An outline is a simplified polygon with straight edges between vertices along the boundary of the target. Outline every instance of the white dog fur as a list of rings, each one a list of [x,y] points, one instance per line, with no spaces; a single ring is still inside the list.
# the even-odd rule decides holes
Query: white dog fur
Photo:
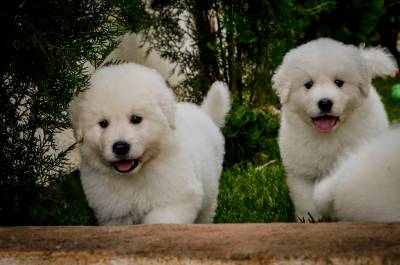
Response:
[[[400,127],[386,133],[372,140],[371,142],[361,146],[357,151],[351,153],[331,175],[316,185],[314,196],[315,201],[318,209],[323,216],[348,221],[366,221],[373,222],[392,221],[390,222],[400,221]]]
[[[220,129],[224,124],[225,118],[230,106],[229,92],[225,84],[221,82],[214,83],[201,107],[188,103],[176,103],[173,93],[168,87],[160,74],[144,66],[131,63],[104,67],[92,75],[89,88],[72,102],[70,109],[75,136],[81,141],[81,178],[85,194],[101,225],[126,225],[136,223],[212,223],[217,201],[219,177],[221,172],[224,152],[224,139]],[[122,156],[112,150],[118,142],[130,145],[128,152]]]
[[[350,150],[354,150],[359,144],[380,134],[388,129],[388,122],[386,113],[379,97],[370,80],[376,76],[394,75],[396,69],[396,65],[391,55],[382,48],[359,48],[341,43],[327,38],[323,38],[312,41],[292,50],[285,55],[283,62],[272,78],[273,86],[280,98],[282,106],[279,142],[280,150],[287,176],[287,181],[297,217],[307,221],[310,213],[316,220],[320,217],[313,200],[314,185],[330,172],[340,156]],[[329,99],[332,105],[330,111],[324,113],[318,104],[323,99]]]
[[[180,84],[184,79],[184,75],[180,73],[180,69],[178,65],[172,62],[166,58],[162,58],[160,53],[154,50],[150,50],[150,44],[144,40],[144,35],[141,33],[127,33],[123,36],[122,36],[119,44],[117,48],[112,51],[103,61],[102,65],[117,60],[121,60],[126,62],[130,62],[143,65],[150,68],[155,69],[159,72],[170,85],[174,87]]]

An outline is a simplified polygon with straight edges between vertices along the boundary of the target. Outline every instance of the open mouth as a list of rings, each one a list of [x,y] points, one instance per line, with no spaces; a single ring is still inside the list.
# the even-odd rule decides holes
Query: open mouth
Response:
[[[335,116],[325,115],[317,117],[316,117],[312,119],[314,126],[322,132],[329,132],[334,129],[334,128],[339,120],[339,118]]]
[[[113,166],[115,170],[121,173],[127,173],[135,169],[139,164],[139,160],[137,159],[122,159],[112,163]]]

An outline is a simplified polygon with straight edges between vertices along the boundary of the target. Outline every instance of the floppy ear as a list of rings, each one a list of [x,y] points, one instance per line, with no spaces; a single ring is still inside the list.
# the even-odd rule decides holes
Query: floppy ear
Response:
[[[176,117],[175,119],[176,109],[176,102],[175,97],[173,93],[170,88],[168,88],[165,84],[165,88],[162,89],[159,94],[159,104],[162,111],[168,122],[171,129],[175,129],[175,123]]]
[[[370,88],[370,84],[372,83],[368,82],[361,82],[363,83],[359,84],[359,87],[358,87],[361,93],[364,97],[367,97],[369,94]]]
[[[285,104],[288,100],[289,94],[290,94],[290,90],[291,82],[287,79],[283,69],[282,64],[276,71],[272,77],[272,87],[277,95],[278,95],[280,100],[281,104]]]
[[[73,132],[74,130],[74,135],[77,141],[77,142],[81,142],[83,139],[83,130],[81,126],[81,122],[80,115],[82,112],[81,102],[82,100],[82,95],[75,97],[71,102],[69,108],[69,113],[72,124]]]
[[[393,56],[386,49],[381,47],[367,48],[360,47],[361,54],[367,63],[368,69],[371,75],[371,79],[377,76],[385,77],[383,76],[395,76],[397,68],[397,64]]]

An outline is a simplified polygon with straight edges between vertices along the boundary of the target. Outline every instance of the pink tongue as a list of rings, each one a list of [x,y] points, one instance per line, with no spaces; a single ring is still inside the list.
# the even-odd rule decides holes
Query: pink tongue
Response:
[[[134,160],[120,160],[122,161],[115,162],[115,165],[119,171],[128,171],[132,166],[134,162]]]
[[[314,120],[314,126],[318,128],[321,132],[328,132],[332,130],[336,123],[337,119],[336,117],[323,117],[315,119]]]

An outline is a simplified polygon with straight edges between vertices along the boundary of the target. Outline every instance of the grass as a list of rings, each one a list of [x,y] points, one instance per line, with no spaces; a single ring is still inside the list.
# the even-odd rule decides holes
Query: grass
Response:
[[[269,163],[260,166],[256,166],[250,162],[243,165],[239,164],[225,170],[221,178],[220,185],[219,202],[216,215],[214,219],[214,223],[234,223],[257,222],[288,222],[294,220],[293,209],[288,193],[288,189],[284,179],[284,171],[282,162],[274,160]]]
[[[31,211],[30,211],[28,224],[33,225],[98,225],[92,210],[88,205],[79,178],[79,172],[77,171],[65,177],[58,183],[54,183],[50,185],[43,187],[40,193],[42,195],[32,203]]]

